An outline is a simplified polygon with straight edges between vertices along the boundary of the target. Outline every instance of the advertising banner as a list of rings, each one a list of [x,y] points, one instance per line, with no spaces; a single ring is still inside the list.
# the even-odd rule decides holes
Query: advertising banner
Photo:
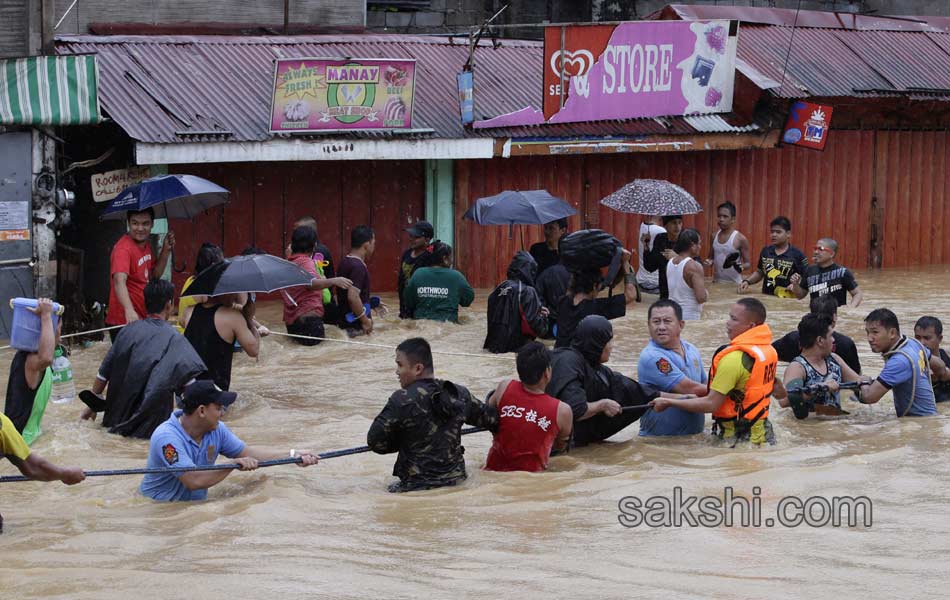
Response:
[[[642,21],[605,25],[552,26],[545,28],[543,69],[543,110],[530,107],[474,123],[475,128],[484,128],[691,115],[731,112],[732,108],[737,42],[737,23],[726,20],[708,21]]]
[[[394,129],[407,129],[412,127],[412,119],[415,63],[414,59],[297,58],[276,60],[270,131],[274,133]]]
[[[817,150],[823,150],[827,139],[833,110],[833,106],[823,105],[801,101],[797,101],[792,105],[782,138],[783,143],[800,146]]]
[[[472,71],[464,71],[457,75],[460,110],[461,121],[463,125],[471,124],[474,120],[474,84]]]
[[[613,26],[554,26],[545,29],[544,94],[544,115],[546,120],[557,123],[730,112],[732,108],[737,37],[730,34],[730,21],[646,21],[623,23]]]

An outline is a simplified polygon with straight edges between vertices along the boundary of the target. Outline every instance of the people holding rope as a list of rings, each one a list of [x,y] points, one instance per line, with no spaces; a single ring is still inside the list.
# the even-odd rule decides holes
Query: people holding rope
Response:
[[[200,380],[186,387],[181,402],[182,409],[176,411],[154,431],[150,439],[148,468],[179,468],[213,465],[219,454],[234,459],[242,472],[256,469],[259,461],[285,457],[300,458],[299,466],[309,466],[319,462],[316,454],[308,450],[281,451],[249,446],[234,434],[220,420],[227,409],[236,399],[237,393],[220,390],[211,380]],[[211,471],[170,472],[145,475],[140,486],[141,493],[149,498],[164,501],[206,500],[208,489],[221,482],[231,473],[230,469]]]

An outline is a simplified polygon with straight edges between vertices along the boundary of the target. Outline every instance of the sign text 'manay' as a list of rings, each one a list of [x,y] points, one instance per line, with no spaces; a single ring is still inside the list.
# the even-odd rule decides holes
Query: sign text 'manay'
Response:
[[[333,66],[326,66],[326,77],[327,83],[363,82],[368,83],[378,83],[379,73],[379,66],[361,66],[357,65]]]

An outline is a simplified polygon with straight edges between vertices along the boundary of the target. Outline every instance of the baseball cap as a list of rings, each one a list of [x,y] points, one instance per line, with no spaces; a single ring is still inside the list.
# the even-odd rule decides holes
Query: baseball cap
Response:
[[[236,392],[222,391],[212,380],[199,380],[185,387],[181,402],[181,406],[186,410],[192,410],[204,405],[215,403],[223,407],[227,407],[235,401],[237,396]]]
[[[431,223],[427,221],[418,221],[413,225],[405,229],[411,236],[416,237],[430,238],[434,237],[434,229]]]

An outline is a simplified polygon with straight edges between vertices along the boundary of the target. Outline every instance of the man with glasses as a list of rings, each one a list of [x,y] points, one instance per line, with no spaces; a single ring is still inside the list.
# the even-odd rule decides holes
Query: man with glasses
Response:
[[[863,294],[850,270],[833,262],[838,248],[837,242],[830,238],[821,238],[816,244],[813,251],[813,260],[815,264],[807,268],[802,286],[802,277],[796,274],[790,277],[791,289],[799,299],[803,298],[809,293],[812,299],[830,293],[836,300],[839,306],[847,305],[847,294],[852,295],[851,307],[858,307],[863,299]]]

